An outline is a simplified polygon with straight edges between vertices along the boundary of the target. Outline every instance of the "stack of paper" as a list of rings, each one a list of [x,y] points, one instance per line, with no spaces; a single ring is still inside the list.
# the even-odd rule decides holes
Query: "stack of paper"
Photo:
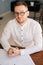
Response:
[[[0,49],[0,65],[35,65],[30,56],[29,55],[25,55],[24,57],[24,55],[20,56],[21,55],[14,57],[8,57],[6,53],[3,49]]]

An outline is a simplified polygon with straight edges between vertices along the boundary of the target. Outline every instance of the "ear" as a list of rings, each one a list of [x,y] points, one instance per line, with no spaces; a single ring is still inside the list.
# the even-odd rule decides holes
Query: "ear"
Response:
[[[29,16],[29,11],[27,11],[27,16]]]

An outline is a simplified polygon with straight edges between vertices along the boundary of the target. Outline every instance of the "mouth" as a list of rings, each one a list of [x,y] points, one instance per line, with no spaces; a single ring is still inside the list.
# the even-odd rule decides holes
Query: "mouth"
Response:
[[[22,22],[22,19],[19,18],[18,20],[21,22]]]

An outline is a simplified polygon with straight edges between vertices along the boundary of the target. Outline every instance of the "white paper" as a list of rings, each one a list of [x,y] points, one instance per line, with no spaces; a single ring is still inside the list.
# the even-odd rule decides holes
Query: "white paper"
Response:
[[[14,57],[8,57],[6,53],[3,49],[0,49],[0,65],[35,65],[30,56],[29,55],[25,55],[24,57],[24,55],[20,56],[21,55]]]

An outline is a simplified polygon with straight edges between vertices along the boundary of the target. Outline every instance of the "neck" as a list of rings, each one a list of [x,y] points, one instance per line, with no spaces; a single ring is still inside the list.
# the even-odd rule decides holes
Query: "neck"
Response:
[[[28,19],[24,20],[24,22],[17,22],[21,25],[24,25],[27,21],[26,20]]]

